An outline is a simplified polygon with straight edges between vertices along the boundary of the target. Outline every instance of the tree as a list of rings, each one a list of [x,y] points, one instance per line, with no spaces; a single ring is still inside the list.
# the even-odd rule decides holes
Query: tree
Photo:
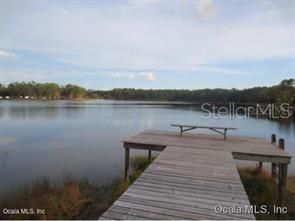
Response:
[[[288,79],[281,81],[282,82],[278,85],[285,87],[295,87],[295,79]]]
[[[83,88],[76,85],[69,84],[67,85],[63,88],[62,89],[62,95],[66,98],[71,99],[84,98],[84,97],[86,94],[86,90]]]
[[[5,86],[0,83],[0,96],[4,96],[5,94],[5,90],[6,90]]]
[[[69,84],[64,87],[60,87],[58,84],[52,83],[37,83],[33,81],[29,82],[15,82],[11,83],[6,87],[0,83],[0,96],[9,96],[17,98],[27,96],[34,97],[40,99],[57,99],[62,98],[67,99],[96,98],[98,97],[108,99],[133,100],[154,100],[177,101],[202,102],[221,102],[226,103],[230,102],[241,103],[273,103],[277,104],[288,103],[293,106],[295,106],[295,79],[285,79],[277,85],[270,87],[255,87],[242,90],[232,89],[228,90],[219,88],[213,89],[191,90],[154,90],[150,89],[148,90],[129,88],[118,88],[108,91],[99,91],[87,90],[74,84]]]

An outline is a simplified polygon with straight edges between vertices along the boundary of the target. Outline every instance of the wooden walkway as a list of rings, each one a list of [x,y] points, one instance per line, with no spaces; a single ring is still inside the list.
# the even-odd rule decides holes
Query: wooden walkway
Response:
[[[157,131],[149,130],[124,140],[124,145],[126,152],[126,165],[128,170],[129,162],[129,148],[144,149],[162,151],[156,159],[132,185],[103,215],[100,219],[133,219],[140,220],[144,219],[163,220],[198,219],[255,219],[254,215],[245,211],[250,208],[250,204],[235,165],[234,158],[247,160],[251,157],[255,160],[262,160],[268,162],[273,162],[285,165],[290,162],[290,155],[271,144],[263,139],[239,137],[230,137],[225,142],[220,136],[200,134],[185,134],[181,137],[178,133],[163,131]],[[219,205],[227,209],[232,208],[239,209],[243,212],[231,213],[218,213]]]

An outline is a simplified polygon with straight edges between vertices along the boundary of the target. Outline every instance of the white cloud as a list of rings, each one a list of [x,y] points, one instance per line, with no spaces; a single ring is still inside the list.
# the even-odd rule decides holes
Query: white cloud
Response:
[[[152,81],[156,79],[154,73],[150,72],[145,72],[133,73],[129,73],[119,72],[121,73],[116,73],[112,74],[112,77],[116,78],[120,78],[137,79],[141,79],[149,81]]]
[[[260,1],[254,1],[245,7],[242,2],[237,4],[232,1],[224,1],[201,0],[197,1],[149,1],[143,2],[139,1],[133,2],[116,3],[105,1],[89,1],[85,3],[65,4],[54,1],[34,2],[15,14],[13,5],[18,8],[16,3],[11,5],[11,20],[0,13],[0,33],[0,41],[6,48],[40,53],[67,64],[94,69],[115,69],[119,72],[110,76],[118,78],[122,77],[131,79],[138,78],[149,80],[155,80],[154,74],[147,72],[137,73],[133,71],[129,73],[122,73],[121,70],[154,70],[158,73],[162,69],[183,72],[199,65],[243,61],[259,61],[278,57],[283,58],[294,58],[295,50],[295,40],[294,24],[277,5],[279,1],[271,6],[264,6]],[[202,17],[211,17],[210,21],[196,18],[196,14]],[[290,7],[284,6],[289,9],[294,21],[294,10]]]
[[[16,58],[16,55],[13,53],[7,51],[1,50],[0,51],[0,58]]]
[[[197,5],[197,11],[199,16],[202,17],[210,17],[214,15],[215,15],[216,11],[216,8],[212,0],[198,0]]]
[[[151,72],[142,72],[138,74],[140,75],[139,76],[145,79],[146,80],[151,81],[155,80],[155,75]]]

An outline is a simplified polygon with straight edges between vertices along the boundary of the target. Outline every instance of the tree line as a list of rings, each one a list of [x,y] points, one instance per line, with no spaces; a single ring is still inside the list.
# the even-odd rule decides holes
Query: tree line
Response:
[[[174,101],[197,102],[217,102],[226,103],[230,102],[243,103],[262,103],[266,104],[270,103],[279,104],[284,103],[288,103],[293,106],[295,106],[295,79],[287,79],[282,81],[277,85],[270,87],[255,87],[247,89],[240,90],[236,89],[210,89],[188,90],[149,90],[126,88],[121,89],[119,88],[108,91],[96,91],[99,97],[107,99],[130,100],[139,100],[162,101]]]
[[[27,99],[74,99],[93,98],[97,98],[97,95],[91,90],[87,90],[84,88],[76,85],[70,84],[65,85],[67,86],[61,86],[55,83],[37,83],[33,81],[31,82],[17,82],[11,83],[6,87],[2,84],[0,84],[0,95],[2,98]]]
[[[235,89],[210,89],[188,90],[181,90],[163,89],[159,90],[153,89],[148,90],[144,89],[122,88],[116,88],[108,91],[98,90],[88,90],[80,86],[69,84],[65,86],[61,86],[55,83],[18,82],[11,83],[7,87],[0,83],[0,96],[4,97],[8,96],[12,98],[23,98],[28,97],[38,99],[72,99],[95,98],[107,99],[128,100],[162,101],[174,101],[197,102],[218,102],[255,103],[274,103],[278,104],[283,103],[288,103],[293,106],[295,106],[295,79],[287,79],[282,81],[278,84],[270,87],[255,87],[241,90]]]

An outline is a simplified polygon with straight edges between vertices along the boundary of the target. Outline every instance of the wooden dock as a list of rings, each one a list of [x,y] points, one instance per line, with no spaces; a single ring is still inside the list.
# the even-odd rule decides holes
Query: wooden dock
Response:
[[[279,180],[279,187],[282,193],[279,200],[283,201],[283,195],[286,182],[287,166],[290,162],[291,156],[274,145],[274,137],[272,143],[264,139],[244,137],[235,137],[231,136],[225,141],[220,136],[201,134],[196,134],[186,133],[181,136],[175,132],[149,130],[124,140],[125,156],[125,175],[128,179],[129,169],[129,159],[130,149],[141,149],[148,150],[150,158],[152,151],[162,151],[155,160],[144,172],[112,206],[99,219],[133,219],[140,220],[144,219],[163,220],[198,219],[255,219],[254,214],[247,212],[251,207],[237,170],[234,159],[241,159],[273,163],[273,171],[278,168]],[[222,208],[229,210],[234,208],[235,212],[220,212]]]

